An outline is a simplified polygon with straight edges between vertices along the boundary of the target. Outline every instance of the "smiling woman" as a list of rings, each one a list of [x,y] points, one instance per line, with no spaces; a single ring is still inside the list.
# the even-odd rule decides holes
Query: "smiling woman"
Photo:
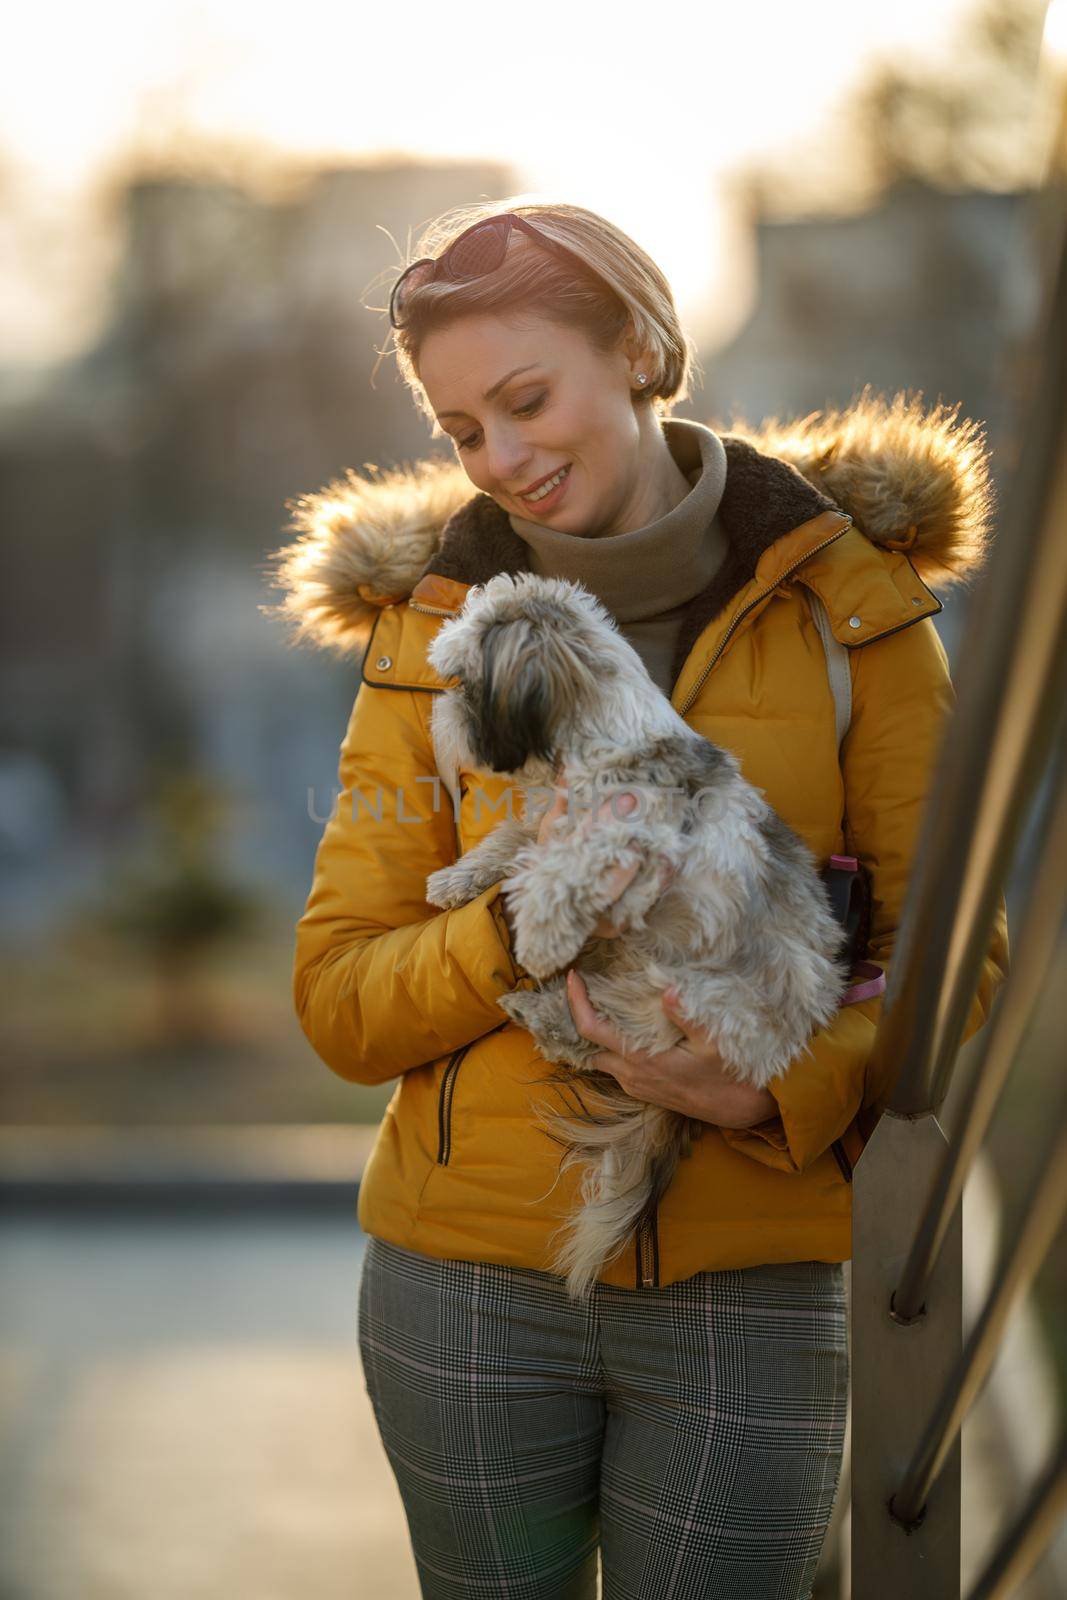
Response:
[[[420,350],[420,379],[438,422],[454,439],[470,482],[516,514],[578,536],[587,528],[599,539],[644,527],[685,498],[691,487],[672,455],[652,406],[637,407],[633,397],[647,385],[652,356],[631,338],[610,354],[600,352],[579,329],[558,324],[547,315],[529,313],[520,320],[490,312],[469,314],[426,335]]]
[[[487,1591],[592,1600],[600,1555],[604,1600],[808,1595],[836,1493],[849,1377],[842,1263],[850,1256],[850,1177],[887,1086],[867,1080],[881,999],[868,993],[845,1005],[761,1091],[725,1077],[714,1039],[684,1028],[665,994],[674,1048],[630,1057],[577,983],[567,1001],[578,1032],[601,1047],[590,1063],[617,1078],[646,1130],[658,1105],[689,1116],[691,1142],[681,1161],[659,1167],[650,1199],[582,1303],[554,1270],[556,1237],[581,1197],[541,1118],[545,1082],[563,1083],[550,1110],[574,1111],[575,1079],[549,1079],[530,1033],[501,1013],[501,998],[535,982],[516,961],[502,882],[435,914],[427,880],[479,845],[500,821],[495,776],[464,756],[439,772],[432,716],[445,686],[428,659],[439,629],[494,575],[532,572],[579,581],[600,601],[690,729],[736,755],[746,776],[819,863],[853,855],[871,880],[870,960],[890,964],[927,787],[952,693],[928,584],[966,576],[981,559],[989,511],[987,462],[972,425],[899,398],[745,435],[670,417],[687,390],[693,356],[666,279],[641,248],[610,222],[578,206],[502,202],[452,212],[431,227],[392,302],[398,365],[433,429],[452,438],[456,459],[332,485],[300,506],[301,541],[282,556],[288,615],[324,643],[358,648],[362,675],[340,757],[345,790],[403,795],[395,819],[343,804],[326,825],[297,942],[293,990],[304,1031],[333,1071],[357,1083],[398,1082],[359,1190],[359,1220],[370,1237],[361,1280],[359,1340],[368,1389],[403,1499],[423,1594],[439,1600]],[[846,650],[851,719],[844,740],[826,673],[823,628]],[[979,1027],[1006,966],[1003,911],[968,1026]],[[612,725],[603,737],[624,746],[632,730]]]
[[[420,257],[398,279],[389,303],[399,367],[435,432],[451,436],[466,478],[506,513],[511,532],[525,547],[522,564],[539,573],[578,580],[603,601],[659,686],[669,695],[688,606],[721,569],[730,548],[719,512],[726,474],[725,450],[713,429],[669,420],[672,407],[687,395],[695,352],[680,322],[670,286],[657,265],[614,224],[584,208],[566,204],[517,206],[503,203],[455,211],[432,226],[420,242]]]
[[[536,232],[521,210],[488,209],[443,240],[434,227],[422,242],[428,254],[402,275],[392,297],[396,350],[401,370],[435,428],[452,435],[470,482],[516,514],[566,533],[604,538],[644,527],[685,499],[691,486],[669,449],[659,421],[686,392],[693,348],[681,329],[670,287],[654,263],[622,231],[581,207],[535,207]],[[471,247],[490,228],[492,248]]]

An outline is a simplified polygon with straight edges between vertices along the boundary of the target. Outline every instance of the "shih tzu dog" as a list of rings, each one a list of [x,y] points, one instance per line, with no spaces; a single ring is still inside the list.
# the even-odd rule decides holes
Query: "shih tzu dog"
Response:
[[[427,902],[447,910],[467,903],[501,878],[514,932],[515,956],[540,987],[513,991],[498,1001],[504,1012],[529,1031],[546,1061],[571,1069],[546,1078],[574,1092],[582,1111],[568,1116],[541,1106],[547,1132],[566,1148],[560,1170],[583,1162],[582,1205],[563,1225],[570,1232],[552,1262],[579,1301],[662,1195],[688,1145],[688,1117],[629,1097],[613,1076],[589,1066],[601,1047],[577,1034],[566,997],[565,968],[576,965],[594,1005],[615,1024],[629,1051],[663,1052],[683,1037],[662,1008],[663,991],[676,984],[682,1016],[714,1036],[724,1064],[737,1078],[762,1088],[789,1064],[836,1011],[848,978],[840,954],[843,938],[809,850],[741,774],[736,757],[695,733],[669,704],[602,604],[578,583],[523,573],[502,574],[471,590],[461,612],[437,631],[428,659],[450,686],[435,699],[431,728],[439,772],[455,774],[461,763],[508,776],[524,802],[522,818],[510,814],[477,846],[427,879]],[[560,779],[567,783],[571,809],[553,823],[548,842],[537,845],[538,823],[528,804],[534,788],[547,798]],[[637,865],[638,872],[610,911],[619,937],[596,938],[594,927],[612,903],[613,868]],[[586,822],[598,804],[625,789],[639,796],[637,811]]]

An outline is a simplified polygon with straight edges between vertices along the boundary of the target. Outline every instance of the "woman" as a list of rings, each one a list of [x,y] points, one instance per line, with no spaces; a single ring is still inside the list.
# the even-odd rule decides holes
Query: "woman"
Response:
[[[527,1033],[501,1016],[497,997],[533,981],[515,964],[499,883],[457,911],[436,912],[423,900],[426,876],[473,845],[504,816],[505,786],[489,772],[461,772],[453,795],[435,770],[429,723],[438,680],[425,660],[429,641],[472,586],[503,570],[578,578],[604,602],[664,693],[695,730],[738,753],[744,772],[824,864],[835,851],[855,854],[872,875],[871,960],[890,959],[939,730],[953,695],[925,578],[947,583],[978,565],[989,513],[985,462],[973,426],[866,396],[842,414],[730,436],[668,414],[685,395],[692,356],[663,273],[619,228],[579,206],[502,203],[451,213],[432,227],[390,300],[399,367],[435,430],[450,435],[458,461],[341,480],[295,503],[298,541],[281,554],[287,613],[319,643],[362,651],[362,677],[340,757],[341,801],[320,842],[312,891],[296,932],[295,1003],[306,1034],[329,1068],[354,1083],[398,1081],[359,1190],[359,1219],[369,1238],[360,1289],[360,1344],[368,1391],[404,1503],[424,1596],[593,1596],[599,1546],[605,1600],[807,1595],[837,1489],[848,1391],[843,1263],[850,1254],[850,1175],[887,1086],[866,1076],[881,1000],[849,1004],[768,1091],[726,1078],[711,1038],[694,1034],[658,1057],[629,1058],[577,980],[569,988],[576,1023],[629,1094],[687,1113],[697,1137],[652,1218],[601,1276],[588,1307],[575,1307],[548,1268],[550,1239],[578,1200],[578,1175],[558,1172],[559,1150],[538,1123],[546,1070]],[[848,652],[852,718],[841,747],[815,602]],[[982,1024],[1005,965],[1003,912],[968,1025]]]

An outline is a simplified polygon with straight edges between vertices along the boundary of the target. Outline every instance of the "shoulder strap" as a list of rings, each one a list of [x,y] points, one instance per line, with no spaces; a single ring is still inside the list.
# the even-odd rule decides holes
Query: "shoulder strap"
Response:
[[[821,874],[835,914],[845,930],[852,980],[840,1003],[846,1005],[873,998],[885,992],[886,984],[884,970],[866,959],[871,909],[870,872],[854,857],[834,854]],[[809,606],[824,648],[828,677],[834,700],[838,749],[849,727],[851,716],[851,674],[848,649],[835,638],[825,606],[817,594],[806,588]]]
[[[825,652],[828,677],[835,704],[835,723],[838,748],[848,730],[851,717],[851,675],[848,649],[835,638],[826,608],[819,596],[810,589],[805,589],[809,606]]]

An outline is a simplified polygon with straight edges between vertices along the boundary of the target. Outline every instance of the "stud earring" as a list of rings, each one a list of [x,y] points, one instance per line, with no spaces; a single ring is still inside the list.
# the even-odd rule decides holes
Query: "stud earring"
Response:
[[[641,373],[637,375],[637,383],[642,386],[648,382],[647,374]]]

